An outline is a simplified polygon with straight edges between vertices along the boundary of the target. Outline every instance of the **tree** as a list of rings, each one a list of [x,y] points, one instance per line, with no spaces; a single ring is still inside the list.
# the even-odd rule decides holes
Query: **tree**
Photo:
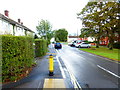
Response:
[[[88,37],[90,36],[94,36],[95,37],[97,41],[96,48],[99,48],[99,41],[102,34],[101,31],[102,33],[101,26],[100,20],[101,22],[100,18],[101,20],[100,11],[99,13],[100,9],[101,11],[102,3],[98,4],[97,2],[88,2],[88,4],[84,7],[86,8],[83,8],[82,12],[78,14],[78,16],[81,15],[81,20],[82,18],[84,28],[88,28],[83,30],[85,31],[82,32],[88,31],[86,33]]]
[[[56,30],[55,33],[55,40],[57,41],[58,40],[64,42],[68,41],[67,40],[68,33],[66,29],[58,29],[60,30]]]
[[[51,31],[52,27],[49,21],[45,20],[42,19],[39,24],[40,25],[36,26],[36,28],[38,32],[38,33],[41,37],[42,38],[48,40],[49,40],[53,37],[53,33],[52,29]]]
[[[120,3],[114,2],[107,2],[105,5],[105,6],[102,11],[102,12],[106,12],[104,13],[103,14],[104,18],[103,16],[104,23],[103,26],[104,30],[106,33],[105,32],[106,35],[109,39],[109,49],[112,50],[113,48],[114,41],[116,41],[116,38],[120,36],[119,30],[120,16]]]
[[[97,43],[96,47],[99,47],[99,40],[103,37],[108,37],[109,39],[109,47],[110,45],[109,49],[112,49],[113,48],[113,44],[115,40],[116,35],[120,36],[119,35],[118,33],[119,31],[119,27],[118,23],[120,22],[119,18],[120,16],[119,12],[120,14],[120,4],[116,2],[110,2],[104,1],[106,2],[88,2],[88,4],[84,7],[80,13],[78,13],[78,16],[80,16],[82,21],[83,21],[83,27],[86,28],[90,28],[88,29],[84,29],[83,31],[84,37],[85,35],[86,34],[87,36],[96,35],[93,37],[97,38]],[[90,33],[91,31],[92,29],[92,33]],[[85,30],[86,31],[88,32],[85,33]]]

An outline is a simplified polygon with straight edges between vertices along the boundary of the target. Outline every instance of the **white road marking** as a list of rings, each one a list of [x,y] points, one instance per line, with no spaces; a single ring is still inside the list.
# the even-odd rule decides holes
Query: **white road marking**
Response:
[[[66,77],[61,64],[58,58],[58,56],[56,56],[57,61],[59,65],[61,73],[62,73],[63,78],[67,78]],[[58,54],[58,50],[55,49],[55,50]]]
[[[75,77],[72,73],[68,68],[69,67],[66,67],[71,79],[72,84],[73,82],[74,88],[78,88],[78,86],[80,90],[82,90],[81,86],[80,85],[77,81]],[[65,66],[67,66],[69,65],[65,65],[67,64],[65,63],[64,62]],[[63,59],[62,56],[61,58]]]
[[[71,81],[74,86],[74,88],[78,88],[79,86],[80,90],[82,90],[81,86],[80,86],[75,77],[70,71],[67,67],[66,67],[71,79]],[[58,57],[56,56],[57,59],[62,71],[60,72],[63,72],[63,78],[64,76],[65,75],[60,62],[59,61]],[[58,50],[55,51],[60,54]],[[67,65],[65,64],[64,62],[65,66]]]
[[[41,82],[39,82],[37,90],[39,90]]]
[[[97,65],[98,67],[107,72],[118,78],[120,78],[120,76],[119,76],[112,72],[104,68],[99,65]]]
[[[67,78],[66,77],[61,64],[57,56],[56,57],[56,58],[58,62],[60,69],[62,73],[63,78]]]

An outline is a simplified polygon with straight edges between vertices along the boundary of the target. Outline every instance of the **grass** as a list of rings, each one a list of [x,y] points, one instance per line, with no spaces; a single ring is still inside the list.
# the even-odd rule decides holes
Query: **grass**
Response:
[[[67,45],[68,45],[68,42],[61,42],[62,44]]]
[[[110,50],[108,48],[104,47],[97,48],[93,47],[89,48],[80,48],[80,50],[81,50],[92,53],[96,55],[102,56],[113,60],[120,61],[118,58],[118,50],[120,49],[116,49]]]

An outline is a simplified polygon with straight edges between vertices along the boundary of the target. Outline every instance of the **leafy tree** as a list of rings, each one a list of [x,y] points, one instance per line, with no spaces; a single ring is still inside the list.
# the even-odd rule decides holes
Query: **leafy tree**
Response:
[[[109,49],[112,50],[113,48],[114,41],[118,41],[116,40],[117,39],[115,38],[120,36],[119,30],[120,32],[119,28],[120,18],[120,4],[116,2],[107,2],[105,5],[105,6],[101,12],[106,12],[104,13],[103,14],[103,20],[104,20],[103,24],[103,28],[106,35],[109,39]]]
[[[83,24],[85,29],[82,29],[82,33],[83,33],[85,37],[86,34],[89,38],[89,36],[93,36],[97,39],[97,43],[96,47],[98,48],[99,46],[99,42],[101,33],[99,32],[101,32],[100,27],[100,21],[99,23],[100,20],[99,13],[96,13],[98,9],[98,8],[96,8],[94,7],[98,7],[98,6],[97,2],[88,2],[88,4],[84,7],[86,8],[83,8],[82,12],[79,14],[77,15],[81,15],[81,20],[82,18]],[[99,8],[99,10],[100,8],[99,6]]]
[[[60,30],[56,30],[55,33],[55,40],[58,41],[66,42],[67,40],[68,33],[66,29],[58,29]]]
[[[109,46],[110,50],[111,49],[113,48],[113,44],[116,36],[115,37],[116,33],[119,37],[118,33],[119,31],[119,26],[118,24],[120,21],[119,19],[120,7],[119,3],[115,2],[109,2],[105,1],[107,2],[88,2],[88,4],[84,7],[80,13],[78,13],[78,16],[80,16],[82,21],[83,21],[83,27],[88,29],[82,29],[82,35],[85,36],[85,35],[88,36],[94,36],[97,40],[97,46],[95,47],[99,47],[99,42],[100,38],[104,37],[108,37],[109,39],[110,48]]]
[[[38,33],[41,37],[42,38],[48,40],[49,40],[53,37],[53,33],[52,29],[51,31],[52,27],[49,21],[45,20],[42,19],[39,24],[40,25],[36,26],[36,28],[38,32]]]

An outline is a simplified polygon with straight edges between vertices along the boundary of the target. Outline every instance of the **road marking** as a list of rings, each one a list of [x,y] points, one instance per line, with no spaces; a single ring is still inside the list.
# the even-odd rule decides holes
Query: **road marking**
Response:
[[[39,90],[41,82],[39,82],[37,90]]]
[[[70,76],[72,84],[74,85],[74,88],[78,88],[79,89],[82,90],[81,86],[79,84],[74,76],[66,66],[67,70]],[[59,53],[59,51],[58,50],[56,50],[57,53]],[[59,58],[56,55],[57,59]],[[67,65],[64,62],[65,66]],[[61,66],[61,64],[58,59],[58,61],[60,63]],[[62,67],[61,67],[62,68]],[[63,70],[63,69],[62,69]],[[64,71],[63,71],[64,72]],[[64,75],[64,74],[63,74]]]
[[[67,78],[66,77],[61,64],[57,56],[56,57],[56,58],[60,67],[60,69],[62,73],[63,78]]]
[[[59,65],[61,73],[62,73],[63,78],[67,78],[66,77],[61,64],[58,58],[58,56],[56,56],[57,61]],[[55,49],[55,50],[57,53],[59,52]]]
[[[77,81],[75,77],[68,68],[69,67],[66,67],[71,79],[72,84],[73,82],[74,88],[78,88],[78,89],[82,90],[82,88],[78,82]],[[64,62],[65,66],[67,66],[66,63],[65,64]],[[61,58],[63,59],[62,56]]]
[[[118,78],[120,78],[120,76],[119,76],[108,70],[98,65],[97,64],[98,67],[107,72]]]

